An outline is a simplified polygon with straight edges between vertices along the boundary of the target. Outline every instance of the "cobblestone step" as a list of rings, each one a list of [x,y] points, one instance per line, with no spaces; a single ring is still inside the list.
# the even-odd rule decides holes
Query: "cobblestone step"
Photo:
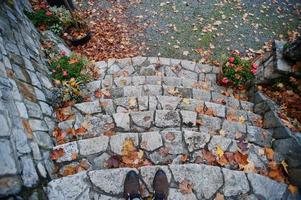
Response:
[[[219,71],[219,68],[210,65],[200,64],[196,63],[192,61],[165,58],[151,57],[133,57],[135,58],[117,59],[112,59],[106,62],[107,61],[96,62],[95,65],[100,71],[101,74],[100,79],[104,79],[107,75],[113,75],[114,77],[127,76],[154,76],[154,75],[183,78],[197,80],[216,80],[216,75]]]
[[[53,151],[63,151],[64,155],[56,159],[57,167],[61,176],[68,166],[77,165],[82,162],[86,163],[87,168],[92,169],[97,169],[106,168],[106,162],[111,156],[118,155],[122,156],[123,147],[126,140],[131,139],[135,147],[142,152],[145,159],[149,161],[152,165],[158,165],[190,163],[203,163],[210,164],[205,158],[204,152],[208,152],[217,157],[217,148],[219,148],[225,153],[235,153],[242,152],[248,156],[248,160],[253,163],[256,168],[263,171],[267,171],[268,160],[264,152],[264,148],[257,145],[258,141],[254,140],[254,135],[248,134],[244,141],[232,139],[219,135],[210,135],[208,128],[202,128],[198,130],[185,129],[181,131],[180,129],[164,129],[160,131],[145,132],[139,133],[135,132],[129,133],[123,133],[119,132],[111,136],[102,136],[70,142],[54,147]],[[224,167],[239,170],[238,165],[230,165],[229,163]],[[267,146],[271,145],[265,141]],[[183,160],[183,155],[186,158]],[[259,137],[262,135],[256,135]]]
[[[181,98],[185,98],[205,101],[217,103],[228,106],[237,109],[253,110],[253,103],[247,102],[249,101],[240,100],[231,96],[227,96],[227,93],[222,93],[214,91],[210,91],[202,89],[191,88],[181,87],[163,86],[157,85],[141,85],[139,86],[127,86],[108,89],[101,89],[99,93],[101,99],[115,99],[125,97],[132,97],[155,96],[173,96]],[[94,92],[87,92],[92,101],[97,99]],[[89,86],[90,90],[94,91],[95,87]]]
[[[208,114],[212,116],[216,116],[222,118],[230,118],[235,121],[239,121],[239,117],[243,117],[245,121],[249,121],[254,124],[256,120],[259,121],[261,120],[261,116],[253,113],[252,111],[253,109],[252,104],[245,104],[235,108],[224,105],[217,103],[187,98],[176,97],[172,96],[141,96],[137,97],[124,97],[113,99],[101,99],[90,102],[86,102],[73,105],[73,113],[79,112],[84,115],[91,115],[100,113],[107,114],[122,113],[142,111],[166,110],[170,110],[197,111],[200,113]]]
[[[218,167],[201,164],[185,164],[183,165],[153,166],[148,166],[135,169],[139,174],[142,187],[141,194],[146,198],[152,191],[151,185],[154,175],[159,168],[165,171],[168,177],[170,187],[168,200],[181,200],[185,199],[189,200],[214,199],[218,194],[222,194],[228,199],[281,199],[285,200],[290,198],[287,185],[280,183],[258,174],[241,172]],[[126,174],[132,168],[120,168],[118,169],[111,169],[86,171],[70,176],[54,180],[49,183],[46,189],[47,195],[49,200],[71,199],[85,200],[89,199],[114,200],[122,199],[123,185]],[[180,184],[184,182],[190,184],[193,192],[186,194],[181,193]]]
[[[165,128],[174,128],[178,127],[179,129],[190,128],[194,130],[198,130],[203,127],[206,127],[211,134],[222,134],[232,139],[238,136],[236,134],[248,135],[252,135],[259,145],[265,145],[269,143],[271,135],[268,131],[257,126],[258,120],[261,120],[261,116],[255,114],[247,111],[247,116],[243,117],[246,121],[238,121],[241,116],[236,118],[237,121],[230,121],[234,118],[227,120],[222,117],[216,117],[204,114],[199,114],[193,111],[179,110],[152,110],[150,111],[142,111],[122,113],[122,112],[105,115],[100,113],[92,115],[89,112],[86,116],[76,111],[74,116],[67,120],[59,123],[58,126],[62,131],[67,131],[71,128],[75,130],[83,127],[86,131],[78,138],[89,138],[102,135],[111,132],[140,132],[161,130]],[[221,111],[217,110],[221,116],[224,114]],[[226,113],[225,116],[229,116]],[[71,140],[74,140],[73,136]]]

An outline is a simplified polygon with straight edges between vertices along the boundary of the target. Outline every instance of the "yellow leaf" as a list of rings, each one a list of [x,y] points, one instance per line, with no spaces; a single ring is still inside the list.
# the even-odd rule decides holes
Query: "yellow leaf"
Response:
[[[136,148],[135,147],[133,140],[130,138],[128,138],[123,142],[122,155],[127,156],[131,154],[131,152],[135,151]]]
[[[136,107],[136,99],[134,98],[132,98],[128,100],[128,104],[130,108],[131,107],[132,109],[132,107]]]
[[[245,118],[242,116],[239,117],[239,121],[241,124],[245,123]]]
[[[183,102],[185,105],[189,105],[190,104],[190,100],[186,98],[185,99],[184,97]]]
[[[177,88],[170,88],[166,91],[170,94],[173,95],[177,95],[179,92]]]
[[[144,155],[144,152],[142,150],[138,150],[140,151],[137,153],[139,159],[142,159]]]
[[[120,80],[119,82],[121,86],[125,86],[127,82],[126,80]]]
[[[286,173],[288,174],[288,168],[287,170],[288,166],[288,165],[285,161],[284,159],[281,163]]]
[[[220,157],[222,157],[224,155],[224,151],[222,149],[220,145],[218,145],[216,150],[216,154]]]

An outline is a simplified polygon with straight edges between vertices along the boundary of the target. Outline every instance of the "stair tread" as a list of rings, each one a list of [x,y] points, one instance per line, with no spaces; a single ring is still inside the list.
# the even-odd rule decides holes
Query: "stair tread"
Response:
[[[211,133],[218,133],[223,130],[228,136],[234,138],[237,132],[244,134],[249,132],[252,133],[263,129],[258,126],[258,120],[261,120],[261,116],[248,112],[245,118],[241,115],[232,117],[232,115],[228,115],[230,120],[220,117],[215,117],[210,113],[198,113],[193,111],[177,110],[153,110],[149,111],[138,111],[123,113],[124,112],[115,113],[108,115],[100,113],[92,115],[83,115],[79,112],[75,112],[72,118],[59,123],[58,126],[62,131],[66,131],[70,128],[75,130],[84,127],[87,131],[82,134],[83,138],[92,137],[104,134],[109,131],[138,132],[152,131],[175,127],[182,128],[192,128],[196,130],[200,127],[207,127]],[[242,117],[245,121],[240,121]]]
[[[135,170],[144,182],[140,182],[143,186],[142,196],[147,197],[152,191],[151,185],[155,173],[158,169],[162,169],[167,174],[168,180],[171,186],[169,193],[169,199],[174,199],[175,196],[185,197],[182,199],[187,199],[188,196],[194,199],[207,199],[214,198],[217,192],[227,197],[238,197],[238,199],[249,197],[257,198],[262,197],[266,199],[287,199],[288,185],[277,182],[261,175],[225,169],[219,167],[200,164],[184,164],[185,165],[150,166],[140,167],[139,169],[125,168],[86,171],[69,176],[54,180],[48,183],[47,192],[48,199],[92,199],[89,197],[98,197],[98,199],[118,199],[122,197],[123,189],[123,184],[126,174],[131,170]],[[180,184],[186,181],[192,186],[192,192],[187,194],[180,193]]]

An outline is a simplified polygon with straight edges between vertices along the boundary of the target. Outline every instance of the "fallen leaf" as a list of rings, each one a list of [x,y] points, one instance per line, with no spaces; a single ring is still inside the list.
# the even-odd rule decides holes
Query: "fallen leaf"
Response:
[[[216,160],[219,165],[221,166],[225,166],[225,165],[229,164],[229,162],[224,154],[223,156]]]
[[[296,194],[298,190],[298,187],[295,186],[291,184],[290,183],[288,187],[289,191],[293,194]]]
[[[239,119],[239,123],[244,124],[245,122],[245,118],[242,116],[240,116]]]
[[[181,154],[180,159],[182,162],[186,162],[188,159],[188,155],[182,155]]]
[[[180,192],[184,194],[188,194],[192,193],[192,184],[187,180],[185,179],[179,183],[179,188]]]
[[[266,147],[264,148],[265,152],[266,155],[269,160],[274,160],[274,152],[272,148],[268,148]]]
[[[197,105],[197,107],[195,109],[196,112],[201,114],[202,112],[203,114],[203,105]]]
[[[223,195],[219,193],[217,193],[215,199],[213,200],[224,200],[224,195]]]
[[[224,152],[219,144],[218,146],[217,144],[216,151],[217,156],[221,158],[224,154]]]
[[[57,149],[56,149],[51,152],[51,156],[49,157],[53,160],[55,160],[59,159],[59,158],[64,156],[65,154],[65,152],[63,148],[59,148]]]
[[[284,159],[281,163],[281,164],[283,167],[283,168],[288,175],[288,165],[285,161]]]
[[[65,166],[62,174],[64,177],[67,176],[73,175],[77,173],[77,166],[72,164]]]
[[[137,103],[137,102],[135,98],[131,98],[128,100],[128,104],[130,108],[132,108],[136,107]]]
[[[243,171],[247,173],[256,173],[256,169],[254,163],[248,160],[248,164],[243,166],[242,167]]]
[[[115,155],[111,156],[106,162],[106,167],[109,168],[119,168],[121,160],[121,156]]]
[[[165,136],[165,138],[169,141],[174,141],[175,139],[175,134],[171,132],[168,132]]]
[[[190,100],[186,98],[185,99],[184,97],[183,102],[185,105],[189,105],[190,104]]]
[[[115,132],[110,130],[108,131],[106,131],[105,130],[104,135],[109,137],[115,135]]]

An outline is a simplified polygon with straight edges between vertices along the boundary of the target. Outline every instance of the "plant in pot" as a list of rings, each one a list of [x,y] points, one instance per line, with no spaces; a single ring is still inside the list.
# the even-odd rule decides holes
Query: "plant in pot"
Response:
[[[83,13],[74,11],[73,12],[69,5],[67,1],[68,0],[64,0],[65,4],[66,4],[72,18],[73,22],[72,24],[66,27],[63,37],[73,45],[75,46],[82,45],[86,43],[90,40],[91,36],[91,31],[90,33],[89,28],[85,20],[85,16],[86,17]]]
[[[240,53],[237,51],[232,51],[222,64],[220,73],[218,77],[218,83],[221,85],[226,86],[230,86],[239,88],[243,88],[248,81],[254,78],[256,73],[257,73],[257,65],[249,60],[245,58],[242,58]]]
[[[48,4],[51,6],[55,6],[59,7],[64,6],[67,8],[67,6],[64,1],[60,0],[47,0]],[[75,7],[72,0],[67,0],[68,3],[71,9],[74,10],[75,8]]]

